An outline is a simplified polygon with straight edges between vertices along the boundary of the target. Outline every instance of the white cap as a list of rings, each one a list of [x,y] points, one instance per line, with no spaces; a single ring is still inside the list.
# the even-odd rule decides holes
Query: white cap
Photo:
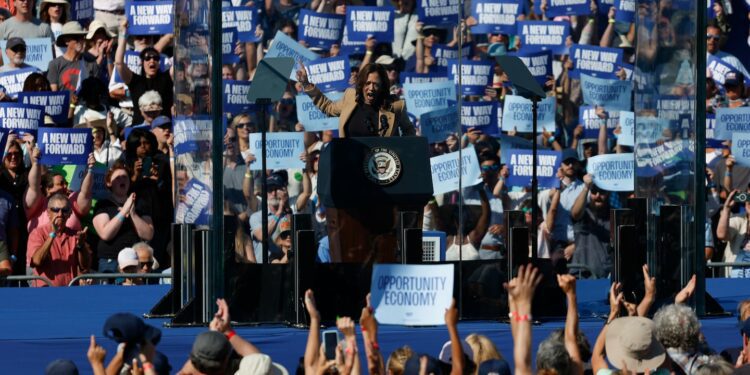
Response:
[[[139,262],[138,257],[135,250],[129,247],[126,247],[119,252],[118,257],[118,267],[122,270],[130,266],[138,266]]]

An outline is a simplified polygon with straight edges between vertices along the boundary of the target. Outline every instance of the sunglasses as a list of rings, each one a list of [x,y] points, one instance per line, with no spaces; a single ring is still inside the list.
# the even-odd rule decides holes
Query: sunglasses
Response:
[[[143,61],[151,61],[151,60],[155,61],[159,61],[160,57],[158,55],[148,54],[150,55],[146,55],[143,57]]]
[[[280,238],[284,240],[291,238],[291,232],[289,231],[285,231],[280,234]]]
[[[71,212],[71,208],[67,207],[49,207],[49,210],[53,212],[54,213],[58,213],[62,212],[64,214],[68,214]]]
[[[248,122],[246,123],[240,123],[236,125],[236,128],[238,129],[247,128],[245,127],[250,128],[254,126],[254,124]]]
[[[149,267],[149,268],[153,266],[153,259],[152,261],[146,262],[139,262],[139,268]]]
[[[714,34],[707,34],[706,37],[707,39],[711,39],[718,40],[721,38],[720,35]]]
[[[497,171],[501,168],[500,167],[499,165],[483,165],[485,166],[481,166],[482,173],[483,172],[492,172]]]
[[[26,53],[27,49],[26,47],[21,46],[17,47],[11,48],[11,52],[12,51],[15,53]]]
[[[21,157],[22,155],[22,153],[20,152],[10,152],[6,154],[8,158],[15,157]]]
[[[235,142],[237,139],[237,137],[229,137],[227,138],[228,142]]]

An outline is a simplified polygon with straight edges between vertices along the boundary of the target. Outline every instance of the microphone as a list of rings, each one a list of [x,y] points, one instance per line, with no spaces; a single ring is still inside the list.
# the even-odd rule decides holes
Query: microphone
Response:
[[[380,118],[380,127],[379,131],[381,134],[379,135],[383,136],[385,135],[388,129],[388,121],[386,116],[385,115],[381,115]]]

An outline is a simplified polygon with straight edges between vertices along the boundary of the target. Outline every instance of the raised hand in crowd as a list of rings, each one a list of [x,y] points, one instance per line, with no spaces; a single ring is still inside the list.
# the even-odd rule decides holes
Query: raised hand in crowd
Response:
[[[378,342],[378,323],[374,316],[374,312],[371,303],[371,296],[369,293],[366,297],[366,305],[362,310],[359,320],[361,328],[367,363],[368,372],[371,374],[384,374],[384,363],[382,354]]]
[[[654,302],[655,302],[657,290],[655,277],[651,277],[649,272],[649,268],[647,264],[642,265],[642,270],[644,278],[644,288],[645,292],[644,297],[637,307],[637,315],[643,317],[647,316]]]
[[[446,309],[444,317],[446,326],[449,334],[451,345],[451,375],[462,375],[464,370],[466,367],[462,345],[462,341],[458,332],[458,311],[455,299],[452,299],[450,307]]]
[[[320,366],[320,356],[321,358],[320,347],[321,340],[320,337],[320,315],[315,300],[313,291],[309,289],[305,291],[304,302],[304,306],[308,314],[309,320],[309,331],[303,361],[304,370],[306,374],[318,373],[318,370]],[[321,357],[325,358],[324,353]],[[329,365],[335,365],[335,362]]]
[[[695,291],[697,280],[696,275],[692,275],[690,279],[680,292],[677,293],[675,297],[675,304],[683,304],[687,302],[693,295]]]
[[[336,320],[337,329],[343,334],[345,347],[340,342],[339,345],[340,349],[343,353],[344,374],[359,374],[361,371],[355,333],[355,322],[349,317],[341,317]]]
[[[542,279],[542,275],[538,271],[538,269],[531,265],[519,265],[517,276],[504,285],[508,295],[509,315],[514,345],[514,362],[517,375],[532,375],[531,358],[531,345],[532,337],[531,320],[532,302],[535,291]]]
[[[241,356],[245,356],[261,352],[258,348],[235,333],[231,326],[231,320],[228,305],[224,299],[219,298],[216,302],[217,306],[217,311],[209,325],[209,330],[220,332],[226,336],[235,352]]]
[[[581,356],[577,338],[579,321],[578,314],[576,288],[576,280],[575,276],[568,274],[557,275],[557,279],[558,285],[565,294],[567,303],[567,311],[565,328],[564,333],[564,344],[567,352],[571,359],[572,368],[570,374],[582,374],[584,365]]]
[[[105,375],[106,373],[104,363],[106,356],[106,350],[101,346],[96,343],[95,335],[90,335],[90,344],[87,353],[87,357],[90,364],[92,368],[94,375]]]

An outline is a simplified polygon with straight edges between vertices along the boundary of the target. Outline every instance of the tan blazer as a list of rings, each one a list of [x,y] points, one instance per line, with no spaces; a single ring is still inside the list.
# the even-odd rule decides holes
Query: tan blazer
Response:
[[[314,104],[324,113],[331,117],[339,116],[339,137],[346,137],[344,128],[357,105],[356,98],[356,90],[353,88],[346,89],[344,93],[343,98],[338,101],[334,102],[329,99],[316,87],[313,84],[311,88],[305,91],[311,98]],[[384,116],[387,118],[388,128],[383,136],[387,137],[403,135],[416,135],[414,127],[407,114],[405,103],[402,99],[392,103],[389,108],[383,108],[379,109],[378,118]],[[398,126],[400,133],[397,129]]]

